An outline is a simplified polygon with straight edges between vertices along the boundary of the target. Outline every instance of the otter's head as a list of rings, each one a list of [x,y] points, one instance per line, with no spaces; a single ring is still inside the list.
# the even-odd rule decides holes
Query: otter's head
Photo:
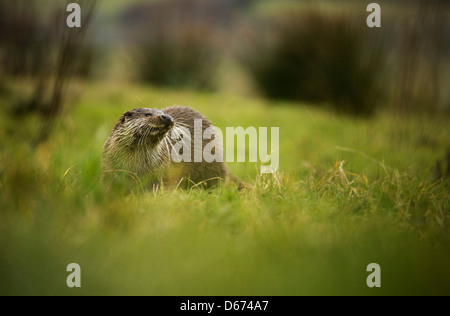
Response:
[[[115,128],[116,136],[125,143],[134,147],[137,149],[141,146],[155,146],[159,144],[170,130],[174,127],[174,121],[172,117],[157,109],[142,108],[138,108],[126,112],[121,116]]]

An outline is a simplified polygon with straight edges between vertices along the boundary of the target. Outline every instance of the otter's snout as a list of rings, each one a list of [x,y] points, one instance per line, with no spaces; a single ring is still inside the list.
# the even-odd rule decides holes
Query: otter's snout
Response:
[[[157,118],[159,122],[156,124],[162,124],[159,126],[159,130],[162,132],[166,132],[171,129],[174,125],[174,119],[169,115],[163,114],[161,114],[157,116]]]
[[[173,118],[169,115],[166,115],[164,114],[160,116],[161,120],[167,125],[173,124],[174,122]]]
[[[163,125],[163,129],[165,130],[169,130],[170,129],[174,126],[174,122],[173,118],[169,115],[163,114],[162,113],[159,117],[160,120]]]

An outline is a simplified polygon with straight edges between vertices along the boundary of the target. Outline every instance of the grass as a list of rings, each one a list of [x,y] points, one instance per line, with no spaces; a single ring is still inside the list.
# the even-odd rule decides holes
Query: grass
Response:
[[[450,132],[444,118],[392,118],[390,112],[384,112],[369,120],[344,117],[305,105],[281,103],[221,94],[195,93],[188,90],[166,90],[143,86],[91,84],[74,104],[70,105],[48,143],[32,152],[23,140],[36,129],[35,118],[31,117],[19,122],[9,119],[3,109],[0,121],[0,295],[334,295],[450,295],[450,254],[448,181],[434,178],[435,163],[446,153]],[[230,169],[255,187],[242,193],[226,186],[207,192],[201,190],[148,192],[125,195],[111,195],[105,192],[100,180],[102,146],[120,114],[131,108],[142,106],[139,97],[150,107],[160,108],[173,104],[192,106],[203,113],[224,131],[226,126],[280,126],[280,172],[275,175],[259,176],[257,163],[231,163]],[[82,288],[72,290],[66,286],[66,266],[73,261],[81,266]],[[381,265],[382,288],[366,287],[367,265],[373,261]]]

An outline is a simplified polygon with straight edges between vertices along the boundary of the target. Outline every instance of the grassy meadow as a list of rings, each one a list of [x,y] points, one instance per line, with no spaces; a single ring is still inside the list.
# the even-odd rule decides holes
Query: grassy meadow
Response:
[[[307,104],[269,101],[259,98],[220,93],[200,93],[189,90],[156,88],[151,86],[113,83],[85,83],[70,91],[76,97],[66,108],[49,140],[34,150],[24,140],[35,132],[35,117],[29,115],[22,122],[11,119],[3,103],[0,119],[0,295],[450,295],[449,181],[436,175],[436,164],[446,156],[450,132],[446,118],[432,117],[396,116],[385,109],[370,119],[341,116]],[[141,192],[125,195],[107,193],[101,181],[101,160],[102,146],[121,113],[129,109],[142,106],[141,99],[146,106],[161,108],[174,104],[190,106],[202,112],[217,126],[224,130],[228,126],[280,127],[280,170],[277,174],[260,176],[258,172],[260,165],[253,163],[230,163],[230,170],[254,187],[241,192],[226,186],[211,190]],[[81,266],[81,288],[68,289],[66,266],[74,262]],[[369,288],[366,284],[368,263],[378,263],[381,268],[381,288]]]

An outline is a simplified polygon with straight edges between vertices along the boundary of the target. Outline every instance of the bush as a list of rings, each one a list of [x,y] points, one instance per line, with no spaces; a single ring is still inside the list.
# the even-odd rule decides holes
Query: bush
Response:
[[[208,89],[213,87],[214,65],[217,61],[214,51],[207,34],[203,31],[208,27],[203,28],[192,25],[188,25],[177,27],[165,25],[137,43],[135,55],[135,63],[139,78],[144,81],[156,84],[175,87],[186,86],[192,86],[196,88],[206,88]]]
[[[361,26],[366,22],[342,15],[328,15],[313,11],[285,14],[271,21],[262,21],[263,27],[258,26],[259,31],[251,31],[247,37],[249,45],[247,51],[239,53],[239,60],[262,93],[269,98],[301,100],[330,103],[337,111],[361,115],[368,115],[372,114],[381,94],[380,78],[383,67],[383,50],[378,40],[371,35],[377,32],[365,32]]]
[[[43,46],[40,41],[45,41],[49,40],[49,34],[45,31],[45,27],[42,20],[37,12],[37,6],[35,1],[30,1],[26,2],[19,0],[14,2],[8,1],[4,1],[0,3],[0,67],[2,72],[6,75],[14,76],[25,75],[34,75],[39,72],[39,68],[43,61],[45,56]]]
[[[34,141],[35,145],[46,141],[56,120],[60,113],[65,100],[68,84],[71,78],[77,75],[89,75],[91,59],[87,51],[91,50],[84,45],[84,39],[96,6],[96,0],[89,0],[79,1],[83,9],[83,16],[84,24],[82,28],[68,28],[65,23],[65,15],[60,13],[66,11],[62,5],[56,2],[49,2],[42,6],[37,0],[0,2],[0,66],[1,80],[13,82],[17,86],[8,91],[4,89],[3,94],[8,94],[11,113],[20,116],[32,113],[38,113],[43,124]]]
[[[411,4],[406,12],[397,16],[397,38],[393,49],[397,66],[393,75],[396,89],[393,94],[393,106],[398,115],[413,113],[433,115],[437,113],[447,115],[450,108],[450,95],[443,91],[448,91],[448,74],[450,47],[448,39],[450,35],[450,26],[448,17],[450,10],[450,2],[441,0],[422,0]]]
[[[62,45],[73,45],[69,42],[63,43],[66,29],[64,17],[60,12],[65,12],[65,8],[56,2],[50,2],[42,6],[36,0],[0,2],[0,70],[3,75],[9,77],[35,77],[48,75],[56,65],[58,51]],[[74,75],[81,77],[87,77],[91,75],[91,69],[95,56],[95,50],[93,44],[87,44],[86,41],[74,44],[78,52],[71,60]],[[85,18],[87,22],[90,18],[90,8],[95,4],[95,0],[85,0],[83,7],[87,8]],[[82,36],[77,34],[84,33],[83,30],[73,29],[71,33],[76,33],[73,37]]]
[[[217,15],[216,8],[207,6],[201,1],[165,1],[145,5],[138,8],[131,8],[125,15],[125,20],[133,20],[131,29],[133,46],[132,56],[137,75],[140,80],[155,84],[176,87],[187,86],[210,89],[214,84],[214,71],[219,60],[218,50],[213,39],[218,28],[218,21],[213,21],[211,17]]]

